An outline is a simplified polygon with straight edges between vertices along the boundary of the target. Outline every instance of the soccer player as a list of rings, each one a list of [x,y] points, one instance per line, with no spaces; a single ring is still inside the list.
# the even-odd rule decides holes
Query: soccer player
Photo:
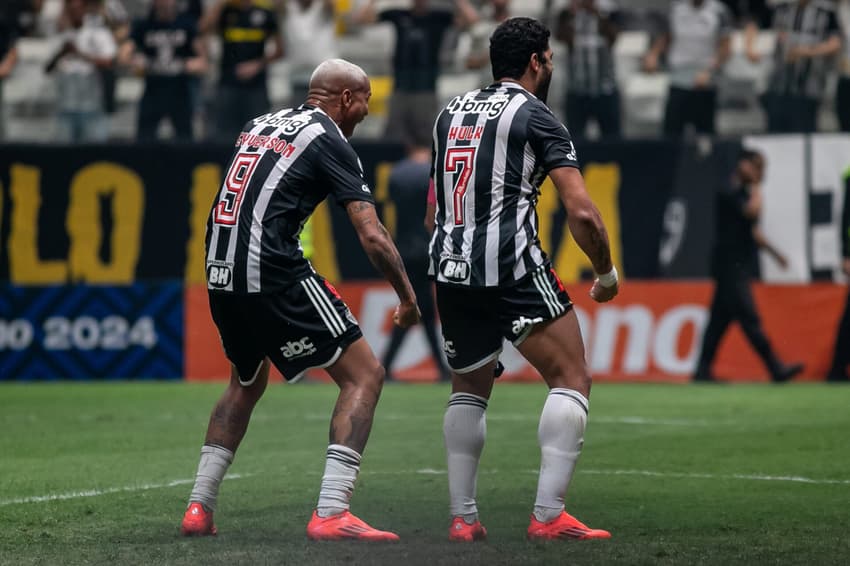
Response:
[[[429,272],[436,280],[438,308],[443,326],[444,348],[453,372],[452,390],[444,420],[451,511],[450,541],[472,541],[487,537],[475,504],[477,469],[486,434],[485,412],[494,382],[504,337],[511,341],[542,376],[550,390],[540,418],[538,434],[542,455],[537,496],[527,533],[530,539],[575,539],[610,538],[609,532],[588,527],[564,511],[564,497],[583,443],[591,382],[578,323],[570,300],[539,242],[535,207],[541,183],[549,174],[568,212],[568,224],[577,243],[589,257],[598,276],[589,294],[598,302],[610,301],[618,292],[618,276],[611,260],[607,233],[599,213],[586,192],[571,136],[545,104],[553,67],[548,28],[531,18],[512,18],[499,25],[490,38],[490,57],[495,84],[454,98],[439,114],[434,129],[433,179],[435,183],[436,213]]]
[[[773,382],[785,382],[804,370],[802,363],[786,365],[780,361],[763,331],[750,286],[752,280],[758,274],[758,249],[764,249],[784,270],[789,265],[786,257],[767,240],[758,225],[762,204],[761,183],[763,178],[765,162],[764,156],[756,150],[743,149],[739,156],[728,189],[718,191],[715,216],[716,240],[713,251],[711,268],[716,284],[707,326],[704,334],[702,347],[694,380],[705,382],[715,381],[711,367],[721,339],[730,323],[737,320],[754,349],[769,371]]]
[[[337,58],[321,63],[313,73],[306,104],[261,116],[247,123],[239,136],[222,188],[213,204],[206,229],[206,269],[211,312],[231,364],[231,382],[211,414],[195,482],[181,528],[183,535],[216,535],[213,519],[219,486],[245,433],[253,409],[267,386],[270,359],[290,383],[299,380],[309,368],[325,368],[341,390],[330,423],[330,443],[317,507],[307,527],[307,537],[316,540],[354,539],[367,540],[398,540],[397,534],[376,530],[347,511],[384,378],[384,370],[363,337],[355,318],[332,286],[303,257],[297,237],[309,215],[329,194],[346,210],[369,258],[391,283],[400,299],[393,321],[404,328],[419,321],[416,298],[395,245],[376,215],[373,197],[365,181],[359,159],[347,140],[368,112],[367,105],[371,93],[369,80],[362,68]]]

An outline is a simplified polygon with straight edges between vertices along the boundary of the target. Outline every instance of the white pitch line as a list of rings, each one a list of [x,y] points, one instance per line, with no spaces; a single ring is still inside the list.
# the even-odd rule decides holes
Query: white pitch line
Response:
[[[194,483],[194,479],[178,479],[163,483],[124,486],[101,489],[96,489],[28,497],[0,500],[0,507],[17,504],[39,503],[53,501],[59,501],[90,497],[95,497],[108,494],[130,492],[134,492],[165,488]],[[255,474],[227,474],[224,479],[240,479],[248,477]]]
[[[778,476],[755,474],[720,474],[698,473],[668,472],[663,472],[648,470],[613,470],[588,469],[579,471],[579,473],[598,475],[625,475],[693,479],[722,480],[731,480],[767,481],[801,483],[820,485],[850,485],[850,480],[844,479],[817,479],[798,476]],[[536,474],[537,470],[532,472]]]
[[[577,473],[592,475],[623,475],[668,478],[716,480],[737,480],[799,483],[815,485],[850,485],[850,479],[819,479],[800,476],[778,476],[754,474],[720,474],[698,473],[668,472],[649,470],[625,469],[579,469]],[[193,483],[194,479],[178,479],[163,483],[116,487],[97,490],[91,490],[0,500],[0,507],[17,504],[39,503],[53,501],[59,501],[98,496],[115,493],[143,491],[184,485]],[[383,471],[379,470],[366,470],[360,473],[366,475],[446,475],[447,471],[442,469],[424,468],[416,470]],[[251,473],[244,474],[228,474],[224,479],[243,479],[257,474]],[[491,475],[500,473],[495,469],[481,469],[479,475]],[[538,470],[525,470],[521,473],[538,475]]]
[[[819,485],[850,485],[850,480],[840,479],[817,479],[798,476],[779,476],[752,474],[720,474],[698,473],[667,472],[648,470],[622,469],[605,470],[601,469],[578,469],[577,473],[592,475],[625,475],[688,479],[767,481],[801,483]],[[414,472],[406,471],[365,471],[361,473],[368,475],[404,475],[412,473],[419,475],[447,475],[447,469],[422,468]],[[500,474],[498,469],[481,469],[478,474],[485,475]],[[523,470],[521,473],[538,475],[539,470]]]

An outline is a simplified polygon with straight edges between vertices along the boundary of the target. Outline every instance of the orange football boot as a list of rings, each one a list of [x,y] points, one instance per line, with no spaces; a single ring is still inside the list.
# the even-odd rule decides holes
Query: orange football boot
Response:
[[[563,511],[560,516],[549,522],[544,523],[537,520],[532,513],[531,518],[527,533],[528,540],[544,540],[567,539],[583,540],[596,539],[606,539],[611,538],[611,534],[607,531],[599,529],[591,529],[565,511]]]
[[[463,518],[458,516],[454,518],[449,530],[449,540],[457,542],[472,542],[486,539],[487,533],[480,521],[477,521],[471,525],[465,522]]]
[[[182,522],[180,530],[183,536],[214,536],[218,533],[213,521],[213,512],[205,509],[201,503],[194,502],[190,504],[185,513]]]
[[[307,537],[312,540],[344,540],[348,539],[368,541],[398,541],[399,537],[395,533],[377,530],[346,510],[342,513],[324,518],[318,516],[315,510],[307,527]]]

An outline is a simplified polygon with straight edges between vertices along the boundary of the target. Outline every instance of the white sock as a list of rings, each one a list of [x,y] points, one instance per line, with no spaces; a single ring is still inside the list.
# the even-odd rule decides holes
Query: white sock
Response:
[[[326,465],[321,485],[317,509],[318,515],[323,518],[341,513],[349,509],[349,502],[354,490],[354,484],[358,475],[361,461],[361,455],[352,449],[338,444],[332,444],[327,447]]]
[[[450,397],[444,419],[444,436],[447,453],[448,475],[450,498],[450,512],[452,517],[462,516],[467,523],[471,524],[478,520],[478,512],[475,499],[476,495],[477,468],[486,437],[486,422],[485,413],[488,403],[487,399],[472,394],[462,393],[454,393]]]
[[[234,453],[227,449],[216,445],[204,445],[201,450],[201,454],[194,485],[189,501],[201,503],[206,508],[212,512],[216,509],[217,497],[220,485],[234,457]]]
[[[534,514],[538,521],[549,522],[558,517],[564,509],[564,498],[583,445],[583,437],[586,425],[589,402],[584,396],[575,390],[563,388],[552,388],[549,393],[541,415],[538,431],[538,437],[541,448],[541,462]]]

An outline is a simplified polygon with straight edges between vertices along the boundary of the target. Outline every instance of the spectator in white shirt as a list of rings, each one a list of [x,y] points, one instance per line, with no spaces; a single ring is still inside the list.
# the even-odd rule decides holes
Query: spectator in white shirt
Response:
[[[313,71],[324,60],[338,57],[334,13],[334,0],[289,0],[285,5],[284,37],[286,42],[285,52],[289,62],[291,94],[290,103],[293,107],[299,105],[307,98],[309,81]]]
[[[105,110],[101,70],[111,68],[117,53],[117,46],[111,30],[107,27],[98,13],[100,6],[98,0],[67,0],[65,7],[68,26],[59,36],[60,48],[46,66],[46,71],[55,74],[57,87],[59,137],[65,141],[76,142],[82,141],[101,142],[108,138],[109,127]]]
[[[666,135],[680,135],[688,123],[692,124],[698,133],[714,134],[715,128],[717,79],[731,52],[732,17],[728,7],[718,0],[673,0],[671,7],[668,30],[656,39],[644,60],[644,69],[650,73],[659,69],[661,57],[666,51],[670,78],[670,87],[666,105],[663,130]]]

